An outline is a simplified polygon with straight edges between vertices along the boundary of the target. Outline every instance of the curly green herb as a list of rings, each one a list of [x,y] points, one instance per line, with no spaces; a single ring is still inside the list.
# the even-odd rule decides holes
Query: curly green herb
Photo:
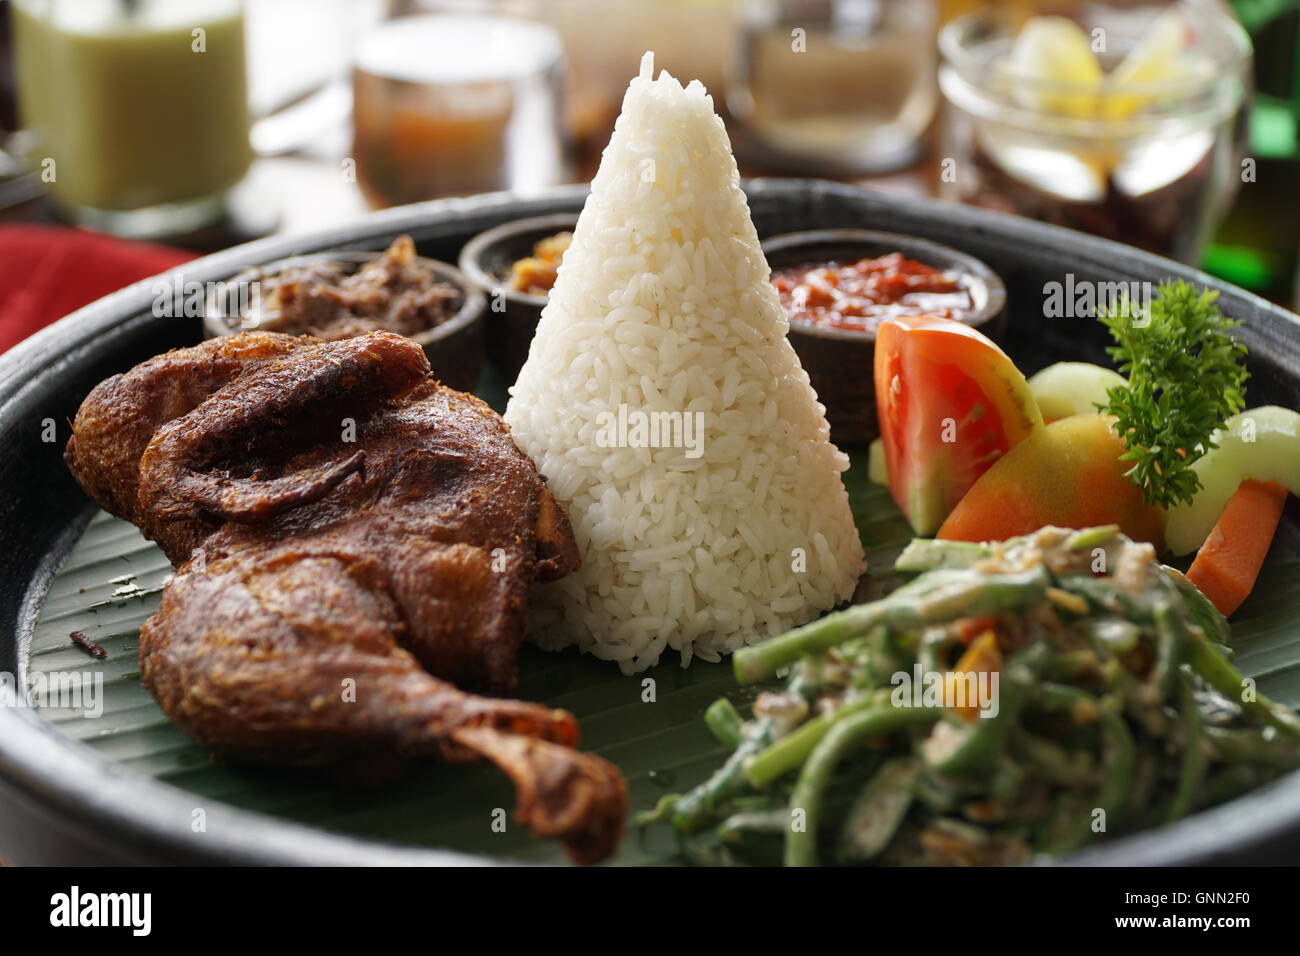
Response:
[[[1107,349],[1129,384],[1108,389],[1108,402],[1100,410],[1117,418],[1117,429],[1129,449],[1121,458],[1134,463],[1127,473],[1148,503],[1166,506],[1191,501],[1201,484],[1191,465],[1215,445],[1211,436],[1244,405],[1246,347],[1228,333],[1239,324],[1223,316],[1216,307],[1217,292],[1200,291],[1184,281],[1162,283],[1145,316],[1131,300],[1125,299],[1098,314],[1117,344]]]

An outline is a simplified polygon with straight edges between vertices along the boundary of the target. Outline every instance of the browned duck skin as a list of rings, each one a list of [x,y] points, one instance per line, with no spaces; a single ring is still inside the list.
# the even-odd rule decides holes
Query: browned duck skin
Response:
[[[141,633],[142,674],[164,711],[184,732],[235,761],[383,767],[387,758],[490,759],[510,775],[519,791],[519,818],[540,835],[564,840],[574,858],[589,863],[611,854],[622,832],[628,793],[616,769],[596,756],[576,752],[577,726],[572,715],[535,704],[476,696],[452,685],[506,692],[514,686],[517,649],[526,631],[527,592],[533,581],[557,578],[577,566],[576,545],[566,516],[499,417],[477,399],[427,382],[420,348],[387,332],[330,344],[252,332],[159,357],[95,390],[79,414],[66,458],[85,488],[104,505],[137,521],[180,566]],[[101,430],[124,420],[133,426],[126,452],[116,450]],[[343,417],[355,418],[355,437],[339,435]],[[206,399],[196,393],[199,379],[211,388]]]
[[[126,373],[115,375],[98,384],[83,402],[73,422],[73,435],[65,449],[64,460],[85,491],[104,509],[137,525],[150,540],[156,541],[174,565],[183,562],[197,545],[221,524],[220,520],[202,516],[189,521],[160,521],[141,508],[139,500],[140,459],[161,425],[187,414],[215,392],[239,376],[311,344],[311,340],[276,334],[249,332],[211,340],[195,347],[174,350],[147,360]]]
[[[593,864],[606,859],[617,846],[623,833],[627,804],[626,783],[615,767],[598,757],[575,751],[535,737],[504,733],[488,727],[470,725],[452,732],[452,739],[486,757],[513,780],[518,792],[517,818],[540,838],[563,840],[572,859],[579,864]]]
[[[305,352],[299,351],[247,373],[218,390],[190,412],[161,426],[140,459],[139,507],[155,519],[193,518],[206,514],[234,521],[259,522],[319,500],[364,466],[364,450],[314,468],[272,479],[238,478],[220,467],[318,442],[321,429],[341,434],[344,420],[361,421],[386,402],[400,397],[428,379],[429,365],[420,345],[391,333],[376,333]]]
[[[235,763],[312,766],[371,763],[386,753],[400,759],[436,757],[453,764],[486,757],[510,776],[518,791],[516,819],[541,838],[562,840],[576,862],[593,863],[608,857],[619,843],[627,810],[627,789],[616,768],[598,757],[576,751],[579,727],[571,713],[537,704],[468,694],[429,674],[394,638],[403,628],[401,611],[380,586],[383,576],[371,561],[352,562],[327,554],[287,558],[281,550],[258,555],[241,552],[216,561],[186,563],[165,589],[161,610],[147,621],[141,633],[141,667],[145,684],[180,730]]]

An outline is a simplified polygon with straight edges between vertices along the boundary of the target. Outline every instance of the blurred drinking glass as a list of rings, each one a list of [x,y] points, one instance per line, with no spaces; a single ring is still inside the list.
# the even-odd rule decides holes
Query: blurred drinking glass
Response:
[[[429,15],[398,18],[374,27],[360,39],[353,77],[354,109],[354,155],[359,185],[374,205],[393,205],[443,196],[507,189],[524,194],[567,181],[570,174],[563,122],[564,55],[559,35],[546,25],[500,16]]]
[[[276,156],[298,152],[335,160],[346,153],[351,133],[351,69],[356,38],[367,28],[386,18],[389,0],[244,0],[249,68],[249,100],[254,119],[251,138],[257,156]]]
[[[921,137],[932,119],[936,103],[934,37],[935,11],[931,0],[752,0],[742,10],[740,54],[727,98],[728,107],[747,133],[779,161],[838,174],[882,172],[912,163],[919,153]]]
[[[251,160],[244,41],[244,15],[240,0],[12,0],[11,7],[20,120],[32,144],[27,156],[59,212],[74,223],[129,236],[165,235],[198,228],[223,217],[225,193],[247,173]]]

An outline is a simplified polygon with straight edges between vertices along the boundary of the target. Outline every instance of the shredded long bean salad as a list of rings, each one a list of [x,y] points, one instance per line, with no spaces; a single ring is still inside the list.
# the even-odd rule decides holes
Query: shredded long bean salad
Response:
[[[1006,864],[1069,852],[1094,841],[1171,821],[1237,795],[1300,765],[1300,717],[1262,695],[1230,663],[1228,622],[1178,572],[1157,563],[1154,550],[1109,526],[1078,531],[1048,527],[1026,537],[990,544],[916,540],[901,554],[895,569],[918,575],[885,598],[841,611],[735,655],[736,673],[745,685],[769,681],[788,671],[782,688],[760,692],[747,721],[725,697],[707,709],[706,723],[733,754],[709,779],[688,793],[666,797],[641,823],[671,821],[687,859],[710,864]]]

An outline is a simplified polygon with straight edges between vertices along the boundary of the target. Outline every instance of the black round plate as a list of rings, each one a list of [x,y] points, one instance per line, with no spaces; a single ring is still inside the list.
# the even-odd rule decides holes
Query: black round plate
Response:
[[[1106,333],[1095,320],[1043,317],[1045,286],[1053,281],[1156,281],[1178,276],[1220,291],[1223,312],[1243,322],[1242,337],[1251,350],[1251,401],[1300,408],[1300,317],[1236,288],[1175,263],[1114,243],[1014,217],[929,201],[894,198],[818,181],[758,180],[746,185],[760,237],[808,229],[861,228],[911,234],[956,247],[990,264],[1007,285],[1009,326],[1003,341],[1013,358],[1031,370],[1062,359],[1102,360]],[[19,863],[83,863],[453,864],[494,862],[439,851],[363,841],[228,807],[210,808],[207,833],[196,834],[183,824],[189,799],[178,789],[127,771],[56,731],[29,708],[0,708],[0,843]],[[79,310],[0,356],[0,637],[0,670],[25,681],[27,643],[46,586],[94,511],[60,460],[69,422],[86,393],[100,380],[167,349],[200,341],[200,318],[155,316],[153,284],[147,280]],[[512,219],[580,209],[587,190],[572,186],[529,201],[501,194],[399,207],[308,238],[269,238],[184,265],[185,281],[209,282],[228,278],[247,267],[313,251],[381,249],[402,232],[412,235],[423,255],[453,263],[470,236]],[[1300,772],[1241,799],[1166,828],[1106,844],[1068,862],[1111,865],[1293,862],[1300,854]],[[1300,552],[1300,532],[1290,514],[1281,533],[1288,547]],[[58,440],[43,441],[53,421]]]

